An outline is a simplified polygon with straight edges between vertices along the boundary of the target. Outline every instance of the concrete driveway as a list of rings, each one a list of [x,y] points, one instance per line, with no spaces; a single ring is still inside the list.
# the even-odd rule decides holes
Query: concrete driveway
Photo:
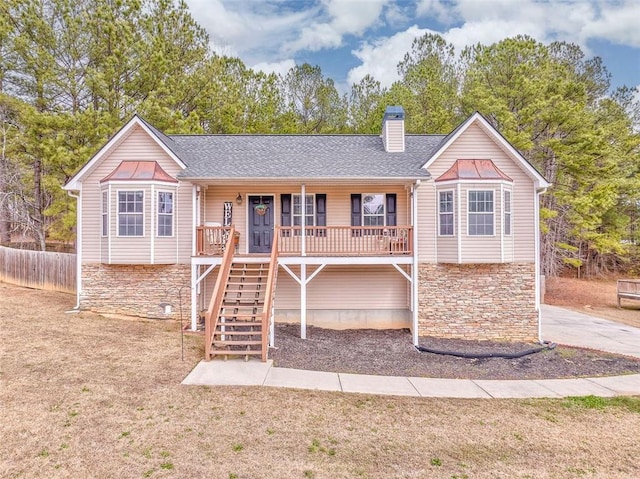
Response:
[[[572,311],[567,309],[549,305],[542,305],[542,336],[544,340],[562,344],[606,351],[640,358],[640,328],[636,328],[604,319]]]

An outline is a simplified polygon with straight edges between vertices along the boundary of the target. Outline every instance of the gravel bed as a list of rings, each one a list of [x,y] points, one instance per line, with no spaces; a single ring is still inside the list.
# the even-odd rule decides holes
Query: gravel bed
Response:
[[[300,325],[277,324],[275,338],[276,347],[269,350],[269,355],[275,366],[308,370],[380,375],[472,379],[543,379],[606,376],[633,373],[640,373],[640,359],[560,345],[555,348],[513,359],[496,358],[472,359],[422,352],[413,347],[409,330],[333,330],[314,327],[307,327],[307,340],[300,339]],[[421,338],[420,345],[431,349],[470,353],[515,353],[539,347],[539,344],[457,340],[434,338]]]

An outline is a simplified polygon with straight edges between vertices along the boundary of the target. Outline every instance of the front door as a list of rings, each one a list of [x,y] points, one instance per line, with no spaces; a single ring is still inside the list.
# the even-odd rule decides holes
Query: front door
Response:
[[[248,196],[249,238],[249,253],[270,253],[273,236],[273,225],[274,215],[273,206],[274,200],[272,196]]]

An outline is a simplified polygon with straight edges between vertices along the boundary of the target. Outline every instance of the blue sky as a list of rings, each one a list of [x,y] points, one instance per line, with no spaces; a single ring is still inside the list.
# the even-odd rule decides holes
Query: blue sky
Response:
[[[600,56],[612,75],[612,86],[640,87],[640,0],[320,0],[186,0],[194,17],[209,33],[213,49],[218,53],[240,57],[250,68],[283,74],[296,64],[308,63],[320,66],[325,76],[332,78],[343,92],[369,72],[386,87],[397,79],[396,65],[409,50],[413,39],[428,32],[439,33],[459,51],[467,45],[478,43],[489,44],[520,34],[527,34],[545,43],[557,40],[578,44],[588,57]]]

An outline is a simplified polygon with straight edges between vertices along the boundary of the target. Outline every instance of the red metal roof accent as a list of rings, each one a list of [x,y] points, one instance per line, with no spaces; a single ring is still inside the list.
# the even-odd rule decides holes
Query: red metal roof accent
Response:
[[[435,180],[436,182],[452,180],[504,180],[512,182],[513,180],[505,174],[490,160],[459,159],[454,163],[452,167]]]
[[[122,161],[111,173],[100,181],[101,183],[112,180],[125,181],[157,181],[175,183],[179,182],[163,170],[159,164],[155,161]]]

